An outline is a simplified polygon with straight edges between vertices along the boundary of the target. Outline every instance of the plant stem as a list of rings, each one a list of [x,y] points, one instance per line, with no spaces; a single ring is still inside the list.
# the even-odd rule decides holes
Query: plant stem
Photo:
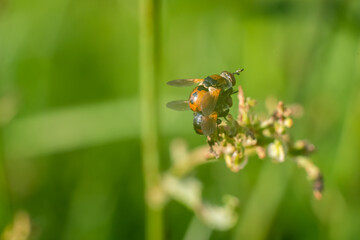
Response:
[[[141,135],[143,170],[145,190],[146,216],[146,238],[149,240],[161,240],[163,237],[163,232],[162,207],[159,201],[161,193],[157,191],[160,182],[159,167],[158,136],[157,115],[156,84],[155,37],[155,0],[140,0],[139,18],[140,28],[139,38],[140,64],[139,62],[140,70],[139,83],[140,87]]]
[[[1,195],[0,204],[0,211],[2,215],[1,214],[0,221],[0,229],[3,229],[5,224],[9,222],[13,216],[14,212],[13,202],[11,198],[11,193],[9,185],[9,178],[8,174],[6,161],[3,146],[4,146],[3,135],[3,129],[0,125],[0,197]]]

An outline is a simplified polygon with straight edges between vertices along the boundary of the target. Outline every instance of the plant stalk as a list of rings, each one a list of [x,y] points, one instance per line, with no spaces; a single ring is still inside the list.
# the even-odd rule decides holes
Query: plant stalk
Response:
[[[146,237],[148,240],[163,239],[163,221],[162,216],[163,208],[161,202],[160,180],[159,167],[158,129],[157,110],[156,77],[156,56],[155,52],[156,36],[155,32],[156,0],[140,0],[139,19],[140,26],[139,39],[139,50],[140,54],[139,59],[140,74],[139,79],[140,90],[141,132],[141,136],[143,169],[146,211]]]

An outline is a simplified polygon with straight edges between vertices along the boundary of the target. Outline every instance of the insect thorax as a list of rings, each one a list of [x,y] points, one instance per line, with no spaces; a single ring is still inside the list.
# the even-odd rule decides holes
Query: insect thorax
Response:
[[[219,87],[224,85],[225,83],[226,85],[226,79],[225,79],[219,75],[216,74],[214,75],[209,76],[204,79],[203,84],[206,87]]]

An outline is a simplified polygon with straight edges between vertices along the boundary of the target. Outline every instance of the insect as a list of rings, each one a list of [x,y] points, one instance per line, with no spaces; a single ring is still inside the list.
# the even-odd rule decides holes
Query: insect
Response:
[[[232,88],[236,83],[235,74],[239,74],[244,69],[242,69],[232,73],[225,71],[219,74],[211,75],[203,79],[178,79],[170,81],[166,84],[173,86],[181,87],[184,86],[190,86],[194,84],[198,84],[191,93],[188,100],[179,100],[168,102],[167,107],[176,110],[192,110],[194,114],[193,124],[195,132],[199,134],[203,134],[209,136],[213,134],[217,128],[217,124],[221,123],[220,117],[226,117],[232,104],[231,94],[235,93]]]
[[[214,112],[208,116],[203,115],[201,112],[194,112],[193,126],[196,133],[197,133],[201,135],[203,134],[209,136],[214,132],[215,132],[217,125],[217,124],[222,121],[218,119],[218,115],[217,112]]]

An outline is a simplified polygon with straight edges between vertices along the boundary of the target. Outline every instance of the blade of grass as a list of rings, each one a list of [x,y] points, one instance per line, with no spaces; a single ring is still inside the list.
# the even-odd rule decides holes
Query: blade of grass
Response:
[[[245,210],[239,222],[234,238],[235,239],[265,239],[277,210],[284,195],[293,168],[289,167],[292,164],[283,164],[275,167],[269,160],[264,165],[255,188],[252,193],[249,199]],[[269,189],[271,189],[270,195],[269,193]],[[287,160],[291,162],[291,159]]]
[[[193,217],[183,239],[184,240],[193,240],[191,239],[203,240],[210,239],[212,233],[212,229],[206,226],[201,222],[199,220],[197,217]]]
[[[162,206],[157,201],[158,197],[156,191],[158,185],[160,180],[159,171],[158,129],[157,125],[158,121],[157,116],[157,102],[155,90],[156,83],[155,78],[156,73],[155,38],[155,30],[156,0],[140,0],[139,18],[140,28],[139,39],[140,63],[140,75],[139,79],[140,91],[140,108],[141,114],[140,118],[142,151],[143,170],[145,189],[146,215],[146,238],[150,240],[157,239],[161,240],[163,236]]]
[[[4,129],[0,128],[0,213],[1,211],[0,220],[0,229],[4,229],[5,225],[9,222],[13,214],[13,209],[10,192],[9,189],[8,179],[8,175],[5,158],[4,156],[3,145],[3,130]]]
[[[138,109],[138,102],[134,100],[121,100],[112,102],[82,106],[51,111],[36,115],[14,120],[4,127],[5,151],[6,158],[29,158],[59,152],[73,150],[120,139],[135,138],[139,136],[138,125],[138,120],[129,121],[125,116],[131,119],[138,119],[139,115],[132,109]]]
[[[20,118],[15,119],[5,126],[3,130],[4,138],[4,156],[8,158],[21,158],[23,159],[85,148],[113,141],[139,137],[139,131],[140,115],[133,109],[139,109],[139,103],[138,99],[124,99],[113,101],[66,108],[53,110]],[[192,128],[186,124],[181,124],[183,120],[178,118],[182,113],[169,114],[169,111],[164,110],[159,112],[162,117],[161,125],[162,134],[170,136],[186,132],[192,134]]]

